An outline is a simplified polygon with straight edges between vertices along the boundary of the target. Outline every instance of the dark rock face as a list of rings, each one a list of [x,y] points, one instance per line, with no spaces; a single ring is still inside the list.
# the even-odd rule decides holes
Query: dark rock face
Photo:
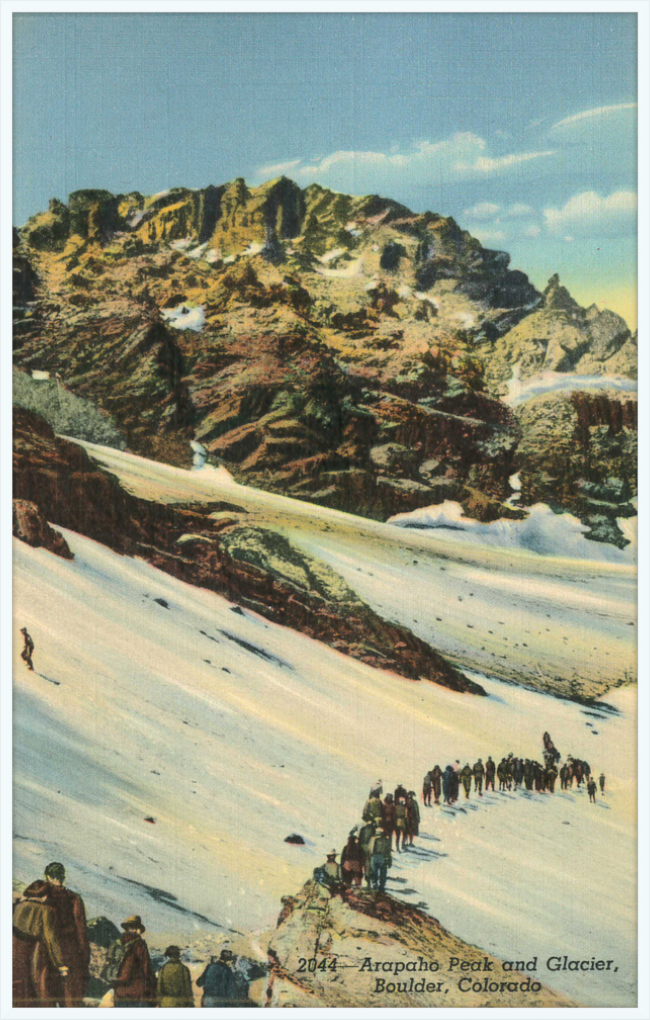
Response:
[[[42,547],[63,558],[70,559],[74,558],[64,537],[52,528],[44,518],[36,503],[21,499],[14,499],[12,510],[12,532],[14,537],[34,547]]]
[[[409,680],[427,679],[460,692],[486,693],[407,629],[383,621],[351,591],[342,578],[325,565],[296,550],[280,534],[238,523],[237,508],[212,514],[138,499],[122,489],[115,477],[95,467],[84,449],[55,436],[49,425],[31,411],[14,408],[14,491],[19,504],[37,498],[48,520],[99,541],[120,553],[142,557],[154,566],[186,582],[213,590],[273,621],[295,629],[373,667],[392,671]]]

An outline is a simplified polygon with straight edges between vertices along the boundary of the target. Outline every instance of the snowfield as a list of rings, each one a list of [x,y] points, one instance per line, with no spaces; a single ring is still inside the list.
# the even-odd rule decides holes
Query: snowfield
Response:
[[[400,528],[237,484],[223,467],[186,471],[107,447],[80,442],[93,458],[118,477],[126,489],[143,498],[170,503],[210,503],[226,499],[247,510],[246,523],[276,529],[306,552],[327,562],[384,618],[403,625],[466,668],[503,680],[537,684],[544,677],[557,678],[568,692],[576,679],[610,685],[636,679],[636,565],[608,563],[562,555],[542,556],[515,543],[502,548],[452,532]],[[580,538],[581,542],[599,554],[600,545]]]
[[[83,893],[90,917],[103,913],[118,923],[131,913],[140,913],[150,931],[190,932],[218,927],[242,932],[274,925],[282,896],[296,891],[332,845],[340,848],[359,815],[371,783],[381,776],[388,790],[400,781],[419,792],[424,771],[439,763],[512,753],[539,758],[546,728],[562,753],[584,758],[607,775],[607,795],[591,806],[584,793],[545,795],[490,795],[453,810],[425,809],[416,851],[396,858],[388,888],[408,902],[422,905],[458,936],[505,959],[539,959],[538,979],[585,1005],[633,1005],[635,992],[635,687],[624,687],[604,699],[619,711],[582,706],[479,677],[490,697],[474,697],[378,671],[202,590],[68,531],[62,531],[75,555],[73,562],[14,541],[14,607],[16,628],[27,626],[35,641],[35,672],[29,673],[14,648],[14,784],[15,878],[32,881],[50,860],[64,860],[72,887]],[[548,973],[548,956],[615,959],[616,972]],[[595,593],[581,585],[570,613]],[[293,832],[306,839],[302,847],[283,842]],[[194,473],[209,483],[210,469]]]

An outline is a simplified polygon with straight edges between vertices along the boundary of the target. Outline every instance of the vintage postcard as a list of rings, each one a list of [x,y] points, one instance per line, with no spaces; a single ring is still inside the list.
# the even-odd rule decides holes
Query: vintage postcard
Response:
[[[637,42],[639,16],[634,7],[557,9],[362,11],[177,9],[13,4],[13,363],[13,706],[12,979],[1,991],[11,1009],[98,1008],[390,1008],[631,1009],[637,1006]]]

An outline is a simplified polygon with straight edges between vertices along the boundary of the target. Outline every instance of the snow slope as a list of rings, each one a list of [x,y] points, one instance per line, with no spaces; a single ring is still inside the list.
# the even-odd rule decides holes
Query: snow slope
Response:
[[[191,472],[108,448],[80,442],[97,461],[117,476],[128,490],[141,497],[171,503],[210,503],[226,499],[247,510],[247,523],[278,529],[305,551],[328,562],[383,617],[408,627],[418,636],[467,667],[503,680],[538,683],[541,677],[557,678],[568,692],[575,678],[609,685],[636,678],[636,567],[631,564],[613,564],[561,556],[542,556],[516,545],[500,549],[455,533],[399,528],[238,484],[222,469],[208,467]]]
[[[241,931],[274,923],[282,895],[296,891],[331,845],[342,846],[349,828],[356,823],[370,783],[381,776],[389,787],[401,780],[417,791],[423,772],[435,764],[513,752],[538,757],[546,727],[561,751],[585,758],[608,775],[608,797],[594,807],[578,794],[550,798],[494,795],[469,812],[426,810],[418,851],[396,861],[390,887],[409,902],[422,902],[450,931],[507,959],[568,955],[616,958],[616,975],[542,975],[541,980],[580,1001],[600,1005],[632,1004],[635,897],[634,688],[616,692],[621,714],[586,711],[576,704],[481,679],[491,697],[477,698],[379,672],[130,558],[66,530],[76,560],[66,561],[16,541],[14,572],[15,624],[28,627],[36,643],[34,674],[27,671],[15,646],[15,784],[14,789],[15,877],[28,882],[52,859],[65,861],[71,886],[84,894],[90,915],[105,914],[117,921],[134,912],[141,913],[149,930],[188,932],[216,925]],[[284,837],[296,831],[306,839],[305,847],[286,845]]]

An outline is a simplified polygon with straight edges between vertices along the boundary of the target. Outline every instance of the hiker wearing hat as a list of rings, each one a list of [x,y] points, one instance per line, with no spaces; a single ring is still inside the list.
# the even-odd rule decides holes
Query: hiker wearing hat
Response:
[[[157,977],[157,983],[158,1005],[161,1007],[194,1008],[191,975],[189,969],[180,961],[180,947],[172,945],[166,948],[165,953],[168,962],[164,964]]]
[[[362,820],[367,822],[373,819],[378,823],[382,818],[382,803],[378,792],[371,792],[370,796],[364,806],[362,813]]]
[[[408,826],[407,815],[406,793],[404,797],[400,796],[396,803],[395,810],[395,848],[398,853],[406,847],[407,831]],[[402,846],[400,850],[400,838]]]
[[[24,639],[24,647],[21,653],[21,657],[26,664],[29,670],[33,671],[34,668],[32,660],[32,656],[34,651],[34,644],[33,640],[25,627],[21,628]]]
[[[207,1008],[232,1007],[235,1003],[234,975],[232,967],[233,955],[231,951],[223,949],[219,958],[212,956],[210,962],[197,980],[197,986],[203,989],[201,1006]]]
[[[79,894],[65,887],[66,872],[63,864],[59,862],[51,862],[45,869],[44,875],[49,887],[49,900],[56,913],[57,928],[65,959],[69,972],[65,981],[61,982],[57,999],[60,1007],[77,1008],[82,1007],[89,975],[90,947],[87,936],[85,907],[83,900]]]
[[[133,915],[120,924],[124,931],[119,941],[123,953],[116,976],[112,981],[115,991],[115,1006],[125,1008],[150,1008],[156,1005],[157,992],[156,981],[147,945],[142,936],[146,930],[139,915]]]
[[[380,825],[376,834],[372,839],[370,845],[372,888],[377,891],[384,892],[387,876],[387,871],[392,865],[391,845],[390,839],[386,833],[383,825]]]
[[[37,880],[26,888],[20,901],[15,905],[12,919],[13,929],[12,949],[13,1007],[56,1007],[60,980],[66,980],[68,972],[62,947],[57,930],[55,910],[49,902],[49,887],[47,881]]]

